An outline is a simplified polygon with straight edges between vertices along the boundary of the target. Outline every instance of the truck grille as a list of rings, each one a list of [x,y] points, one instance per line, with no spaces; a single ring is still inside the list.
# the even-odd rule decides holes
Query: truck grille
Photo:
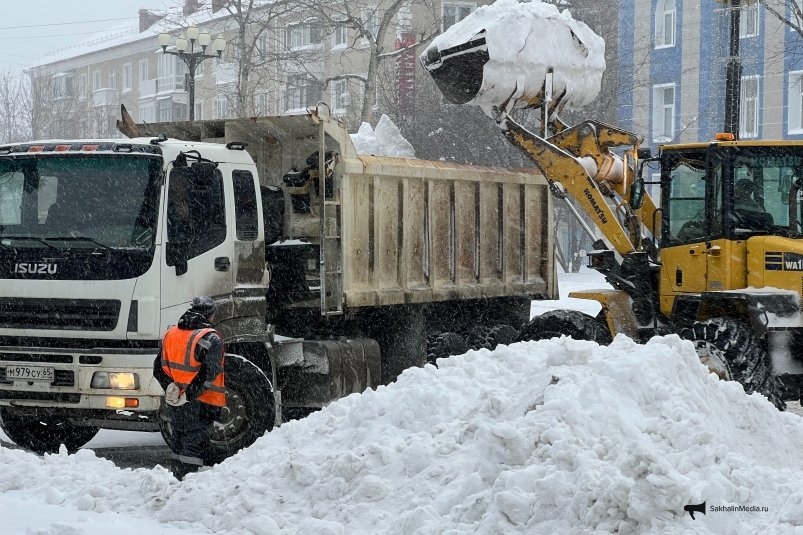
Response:
[[[81,395],[76,393],[58,393],[36,392],[8,391],[0,390],[0,400],[25,400],[50,401],[64,403],[71,403],[75,404],[80,403]]]
[[[96,331],[111,331],[116,327],[121,306],[120,301],[114,300],[68,299],[8,298],[2,298],[0,302],[0,328],[81,330]]]

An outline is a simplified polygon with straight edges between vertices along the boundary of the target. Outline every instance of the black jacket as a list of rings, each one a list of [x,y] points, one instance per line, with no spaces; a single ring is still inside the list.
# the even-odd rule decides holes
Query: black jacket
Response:
[[[204,383],[211,383],[217,375],[223,371],[223,346],[221,337],[216,331],[205,335],[198,343],[196,347],[195,358],[202,363],[200,370],[186,390],[187,399],[191,401],[197,397],[204,389]],[[180,330],[193,330],[205,328],[214,328],[204,316],[190,309],[181,316],[177,325]],[[154,362],[154,377],[165,390],[172,380],[164,371],[161,364],[162,356],[161,349]]]

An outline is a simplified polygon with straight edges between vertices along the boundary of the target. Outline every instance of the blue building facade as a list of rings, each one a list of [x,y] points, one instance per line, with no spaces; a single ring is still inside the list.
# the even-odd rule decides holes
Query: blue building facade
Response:
[[[731,12],[727,2],[715,0],[619,0],[618,51],[620,60],[617,123],[644,136],[646,145],[654,147],[662,143],[703,141],[713,139],[714,134],[725,129],[725,84],[729,50]],[[764,3],[744,0],[740,9],[740,60],[742,68],[740,84],[740,119],[739,138],[744,139],[803,139],[803,37],[765,9]],[[791,20],[794,16],[790,11],[786,16]]]

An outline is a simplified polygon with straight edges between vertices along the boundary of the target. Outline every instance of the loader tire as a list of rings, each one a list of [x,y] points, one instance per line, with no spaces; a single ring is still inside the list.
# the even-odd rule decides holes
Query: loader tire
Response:
[[[747,395],[756,392],[761,393],[780,410],[785,409],[780,381],[772,373],[772,367],[768,354],[753,334],[749,326],[731,318],[713,318],[708,320],[694,322],[691,326],[681,329],[678,334],[682,338],[692,341],[702,363],[723,380],[733,380],[741,383]]]
[[[211,439],[203,457],[206,464],[218,463],[251,445],[258,439],[273,428],[275,417],[275,403],[272,385],[267,376],[256,365],[239,355],[227,354],[224,362],[226,397],[226,407],[221,408],[219,416],[215,422]],[[176,441],[170,421],[163,410],[160,419],[160,429],[165,440],[172,450]]]
[[[579,340],[593,341],[601,345],[608,345],[613,341],[606,324],[589,315],[573,310],[553,310],[534,317],[520,331],[520,341],[534,341],[548,339],[564,335]]]
[[[3,406],[0,410],[0,426],[5,434],[17,445],[38,454],[51,453],[57,453],[61,445],[64,445],[69,453],[74,453],[97,435],[99,428],[88,426],[77,426],[64,419],[60,419],[47,416],[37,415],[26,416],[13,413]]]
[[[466,338],[471,349],[477,350],[482,349],[494,350],[499,345],[508,345],[519,341],[520,336],[519,331],[509,325],[502,324],[494,326],[480,326],[467,333]]]
[[[453,332],[445,332],[434,335],[427,336],[427,362],[436,366],[436,362],[438,358],[445,358],[455,355],[460,355],[467,352],[470,349],[464,337],[457,333]]]

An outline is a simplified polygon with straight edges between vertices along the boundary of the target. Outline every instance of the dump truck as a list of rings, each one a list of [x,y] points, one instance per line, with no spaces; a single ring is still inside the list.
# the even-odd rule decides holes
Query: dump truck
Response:
[[[510,341],[529,319],[531,299],[554,297],[557,292],[551,230],[552,202],[546,179],[530,170],[514,170],[358,154],[344,125],[321,109],[302,115],[138,125],[129,120],[120,122],[129,139],[33,141],[0,146],[0,426],[17,445],[39,452],[79,449],[102,428],[161,432],[169,444],[174,438],[169,422],[162,417],[162,391],[151,373],[162,333],[188,308],[194,295],[210,295],[217,303],[216,327],[224,337],[227,403],[216,426],[207,460],[214,463],[246,446],[284,420],[306,414],[344,396],[391,382],[408,367],[426,365],[428,353],[449,354],[469,330],[485,345]]]
[[[530,158],[547,179],[555,197],[576,201],[578,219],[583,214],[593,221],[601,237],[587,257],[590,267],[602,273],[613,289],[577,292],[572,296],[597,300],[602,308],[597,318],[573,311],[552,311],[534,318],[522,330],[522,338],[533,340],[562,335],[608,343],[619,332],[643,343],[653,336],[675,333],[693,342],[702,361],[721,378],[739,381],[748,393],[760,392],[782,410],[786,400],[800,400],[803,371],[803,316],[799,313],[803,285],[803,141],[738,140],[728,132],[706,142],[660,145],[657,156],[641,148],[642,136],[589,119],[571,127],[559,117],[566,105],[589,102],[588,77],[597,80],[601,40],[583,24],[551,5],[500,0],[492,6],[483,7],[436,38],[419,59],[450,103],[480,105],[510,142]],[[512,118],[516,109],[538,109],[541,120],[534,132]],[[548,50],[547,58],[534,52]]]

